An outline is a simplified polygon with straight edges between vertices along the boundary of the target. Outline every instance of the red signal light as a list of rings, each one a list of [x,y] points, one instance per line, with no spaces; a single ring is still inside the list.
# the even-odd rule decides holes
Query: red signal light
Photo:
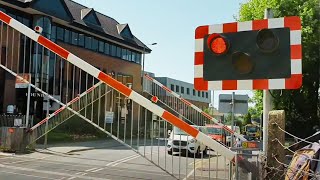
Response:
[[[221,55],[225,54],[228,50],[229,48],[229,44],[226,38],[218,34],[213,34],[209,36],[208,41],[207,39],[209,49],[216,55]]]

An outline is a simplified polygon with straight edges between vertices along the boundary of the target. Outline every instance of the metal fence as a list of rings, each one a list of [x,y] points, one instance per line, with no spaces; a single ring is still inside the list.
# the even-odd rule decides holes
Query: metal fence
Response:
[[[0,115],[0,127],[26,127],[26,116],[24,115]]]
[[[59,108],[55,110],[50,109],[49,103],[44,104],[45,118],[30,129],[30,143],[45,135],[62,123],[72,118],[81,119],[90,124],[132,150],[177,179],[200,179],[205,178],[214,179],[238,179],[239,168],[245,169],[256,177],[257,173],[255,164],[206,135],[202,117],[194,116],[190,118],[187,113],[180,113],[181,106],[169,110],[165,107],[173,107],[166,105],[175,102],[166,102],[162,105],[157,105],[157,100],[160,94],[147,99],[131,89],[129,83],[124,79],[120,82],[115,80],[113,76],[102,72],[74,55],[5,14],[0,11],[0,20],[4,22],[0,28],[0,46],[6,46],[5,54],[0,54],[1,63],[0,67],[20,81],[29,85],[32,90],[44,96],[37,100],[41,102],[46,98],[57,104]],[[25,74],[31,74],[31,78],[27,80]]]

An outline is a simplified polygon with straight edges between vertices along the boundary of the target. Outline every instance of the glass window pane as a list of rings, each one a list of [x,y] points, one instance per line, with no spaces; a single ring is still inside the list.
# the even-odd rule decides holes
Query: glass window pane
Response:
[[[174,86],[175,85],[171,84],[171,90],[174,91]]]
[[[70,43],[70,31],[66,29],[65,28],[64,40],[65,41],[63,42]]]
[[[121,58],[121,52],[122,54],[121,50],[122,51],[120,47],[117,47],[117,57]]]
[[[30,27],[30,20],[26,18],[23,18],[23,24],[29,27]]]
[[[72,32],[72,39],[71,43],[74,45],[78,45],[78,33],[74,32]]]
[[[135,62],[136,62],[136,53],[134,52],[132,52],[132,61]]]
[[[100,41],[99,42],[99,52],[104,52],[104,42]]]
[[[190,89],[188,87],[187,89],[187,93],[189,96],[190,92]]]
[[[107,43],[105,43],[105,47],[104,52],[106,54],[110,54],[110,45]]]
[[[85,48],[90,49],[91,49],[92,45],[91,37],[87,37],[86,35],[85,40]]]
[[[111,46],[111,54],[112,56],[116,56],[116,46],[112,45]]]
[[[17,16],[17,20],[22,23],[23,23],[23,18],[21,16]]]
[[[141,56],[142,58],[141,53],[137,53],[137,55],[136,62],[140,64],[141,62]]]
[[[98,49],[98,40],[97,40],[93,38],[91,39],[93,39],[92,42],[92,49],[93,51],[97,51]]]
[[[85,41],[85,38],[84,34],[79,34],[79,38],[78,45],[82,47],[84,47],[85,42],[84,44]]]
[[[129,61],[132,61],[132,52],[129,50],[127,50],[128,58]]]
[[[204,97],[204,92],[202,92],[202,97]]]
[[[196,94],[195,90],[193,88],[193,96],[197,95]]]
[[[64,31],[61,27],[57,27],[57,39],[59,40],[63,40],[64,36]]]
[[[176,92],[179,92],[179,87],[180,86],[176,85]]]
[[[181,87],[181,93],[184,93],[184,87]]]
[[[56,41],[56,32],[57,34],[56,30],[57,32],[57,27],[56,26],[52,26],[51,37],[52,40],[55,41]]]
[[[127,50],[124,48],[122,48],[122,57],[120,58],[127,60]]]
[[[206,92],[206,98],[208,98],[208,92]]]

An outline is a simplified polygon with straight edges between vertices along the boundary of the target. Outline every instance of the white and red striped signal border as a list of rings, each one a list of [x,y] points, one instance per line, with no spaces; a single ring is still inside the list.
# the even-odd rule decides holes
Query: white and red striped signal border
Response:
[[[118,91],[130,99],[134,101],[152,112],[158,116],[164,119],[173,125],[179,128],[187,133],[203,144],[216,151],[220,154],[225,157],[229,160],[234,162],[237,161],[237,157],[236,153],[225,147],[205,134],[201,132],[197,129],[191,126],[179,118],[167,111],[153,103],[152,102],[115,79],[96,68],[53,42],[37,33],[33,30],[1,11],[0,12],[0,20],[31,39],[40,44],[74,65]]]
[[[292,17],[276,18],[270,19],[256,20],[244,22],[238,22],[222,24],[213,25],[199,26],[195,31],[195,49],[194,72],[194,81],[195,89],[203,91],[212,90],[252,90],[257,89],[261,90],[276,89],[297,89],[301,87],[302,83],[302,57],[301,34],[301,21],[299,17],[295,16],[290,16]],[[216,33],[229,33],[236,32],[257,30],[264,29],[282,28],[286,27],[290,29],[291,63],[291,78],[275,79],[264,79],[242,80],[232,80],[212,81],[208,81],[204,80],[203,75],[204,54],[203,49],[203,45],[204,37],[209,34]]]
[[[209,120],[220,126],[225,130],[234,135],[242,141],[247,141],[244,137],[231,129],[227,126],[221,123],[216,119],[211,116],[207,113],[203,111],[199,108],[187,100],[181,97],[181,96],[170,89],[162,84],[158,81],[151,77],[147,74],[145,74],[146,79],[147,79],[152,82],[156,84],[166,91],[167,92],[173,96],[177,98],[183,102],[183,103],[192,108],[203,115],[204,116]]]

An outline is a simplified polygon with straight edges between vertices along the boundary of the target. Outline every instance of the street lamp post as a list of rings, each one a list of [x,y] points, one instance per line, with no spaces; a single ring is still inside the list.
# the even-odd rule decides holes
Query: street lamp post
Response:
[[[143,47],[143,55],[142,70],[142,74],[141,75],[142,85],[144,89],[144,79],[143,76],[144,78],[144,73],[145,69],[144,71],[145,65],[145,53],[146,55],[145,50],[146,46],[145,44]],[[148,44],[146,45],[151,45],[152,46],[157,45],[157,43],[150,43],[152,44]]]

